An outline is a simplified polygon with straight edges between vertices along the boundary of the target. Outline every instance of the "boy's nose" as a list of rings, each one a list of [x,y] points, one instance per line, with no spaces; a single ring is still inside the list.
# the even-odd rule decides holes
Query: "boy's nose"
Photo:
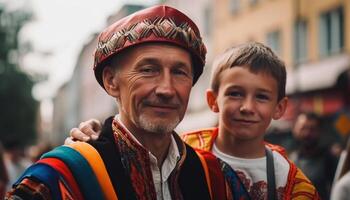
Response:
[[[246,100],[242,102],[240,109],[240,112],[243,113],[253,113],[254,111],[254,102],[252,100],[246,99]]]

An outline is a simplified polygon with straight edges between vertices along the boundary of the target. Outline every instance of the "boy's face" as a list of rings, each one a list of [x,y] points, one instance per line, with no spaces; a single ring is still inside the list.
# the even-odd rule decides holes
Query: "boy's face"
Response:
[[[270,75],[263,73],[252,73],[248,67],[235,66],[235,67],[228,69],[221,73],[219,90],[218,92],[210,91],[207,92],[207,97],[208,103],[212,111],[219,113],[219,130],[230,134],[237,139],[244,140],[261,140],[272,119],[279,119],[283,114],[287,105],[287,97],[278,102],[278,89],[276,80]]]

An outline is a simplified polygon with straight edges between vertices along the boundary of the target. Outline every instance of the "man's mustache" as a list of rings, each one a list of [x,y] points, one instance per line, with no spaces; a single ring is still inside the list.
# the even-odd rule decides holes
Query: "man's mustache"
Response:
[[[181,103],[177,101],[179,100],[174,99],[170,100],[159,98],[155,98],[157,99],[146,99],[142,101],[142,104],[148,106],[153,106],[169,108],[176,108],[180,107]]]

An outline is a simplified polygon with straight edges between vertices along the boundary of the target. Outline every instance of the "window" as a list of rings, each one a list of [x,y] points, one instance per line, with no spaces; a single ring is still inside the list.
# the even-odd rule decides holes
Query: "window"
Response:
[[[322,14],[320,17],[319,36],[319,52],[321,56],[326,56],[341,52],[344,46],[344,20],[343,11],[342,7],[335,9]]]
[[[307,35],[307,24],[305,20],[299,20],[295,23],[294,32],[294,59],[296,64],[298,64],[306,61],[308,52],[307,49],[308,40]]]
[[[229,8],[232,14],[235,14],[239,11],[240,7],[240,0],[229,0]]]
[[[281,40],[280,35],[281,35],[280,31],[274,31],[267,34],[267,44],[276,54],[280,56],[281,54]]]

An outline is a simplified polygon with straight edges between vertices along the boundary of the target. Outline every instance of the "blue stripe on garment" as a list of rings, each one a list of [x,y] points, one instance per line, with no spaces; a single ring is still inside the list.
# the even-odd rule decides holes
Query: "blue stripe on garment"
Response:
[[[61,195],[58,183],[59,178],[60,180],[60,175],[51,167],[45,164],[39,163],[38,163],[29,167],[14,184],[14,186],[17,186],[23,179],[28,178],[40,181],[42,183],[49,188],[53,200],[61,200]]]
[[[222,166],[222,170],[227,181],[229,185],[232,192],[233,198],[234,199],[240,199],[249,200],[251,199],[249,194],[247,190],[244,186],[240,179],[234,170],[226,163],[220,160]]]
[[[68,166],[76,180],[83,195],[85,200],[99,200],[104,198],[102,191],[95,175],[92,169],[85,158],[78,152],[72,148],[65,146],[59,146],[53,150],[43,155],[42,158],[57,158],[61,160]]]

